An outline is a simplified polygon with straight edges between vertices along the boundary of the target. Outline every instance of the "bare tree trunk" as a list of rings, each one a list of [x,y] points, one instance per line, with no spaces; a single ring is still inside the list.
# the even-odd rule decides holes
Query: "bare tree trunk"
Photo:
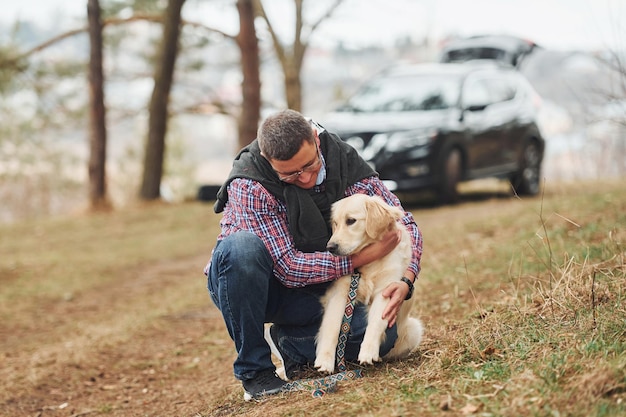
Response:
[[[240,30],[237,38],[237,42],[241,52],[241,61],[243,77],[242,84],[242,107],[239,119],[238,134],[239,132],[239,146],[242,148],[250,143],[256,136],[258,124],[260,117],[261,97],[260,90],[261,86],[260,77],[260,63],[258,41],[254,24],[255,15],[253,0],[237,0],[237,6],[239,14]]]
[[[90,101],[90,155],[88,168],[89,176],[89,193],[90,209],[97,210],[111,208],[107,198],[106,175],[106,146],[107,142],[106,119],[106,111],[104,103],[104,94],[103,85],[104,81],[103,68],[103,44],[101,12],[99,0],[88,0],[87,11],[89,26],[90,50],[89,73]]]
[[[265,11],[263,7],[262,0],[255,0],[255,6],[259,15],[265,22],[273,41],[275,51],[283,70],[284,76],[285,96],[288,108],[300,111],[302,110],[302,96],[301,75],[305,54],[308,47],[308,41],[320,24],[330,18],[334,12],[341,4],[345,0],[336,0],[327,8],[325,13],[313,23],[308,25],[308,37],[304,40],[303,31],[305,24],[303,17],[304,13],[304,0],[294,0],[295,10],[295,16],[294,39],[292,45],[283,45]]]
[[[181,29],[181,11],[185,0],[169,0],[165,13],[165,17],[161,49],[154,77],[154,87],[149,106],[149,118],[148,137],[145,152],[143,178],[140,193],[140,198],[146,200],[153,200],[160,198],[160,186],[162,177],[165,151],[165,138],[167,131],[169,95],[173,81],[175,65],[178,51],[179,38]]]
[[[302,102],[301,79],[300,75],[302,63],[298,64],[292,63],[286,63],[283,67],[284,73],[285,95],[288,108],[298,111],[302,111]]]

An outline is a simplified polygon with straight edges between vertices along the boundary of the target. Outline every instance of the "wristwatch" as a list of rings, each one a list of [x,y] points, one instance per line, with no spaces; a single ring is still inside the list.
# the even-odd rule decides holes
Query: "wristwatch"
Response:
[[[414,289],[414,285],[412,281],[406,277],[402,276],[401,281],[405,282],[409,287],[409,291],[405,299],[405,300],[409,300],[412,297]]]

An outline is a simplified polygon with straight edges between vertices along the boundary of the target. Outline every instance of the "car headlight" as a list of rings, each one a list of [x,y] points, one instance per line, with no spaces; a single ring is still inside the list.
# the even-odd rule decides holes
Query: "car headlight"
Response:
[[[362,156],[365,160],[369,160],[374,158],[378,153],[386,144],[388,140],[388,136],[385,132],[380,134],[377,134],[373,136],[366,148],[362,151]]]
[[[362,138],[358,136],[352,136],[345,140],[345,142],[352,146],[359,154],[361,154],[363,150],[364,142]]]
[[[392,133],[389,137],[386,144],[386,149],[391,152],[397,152],[419,146],[423,146],[433,141],[436,137],[437,133],[437,129],[421,129],[417,130],[405,131]]]

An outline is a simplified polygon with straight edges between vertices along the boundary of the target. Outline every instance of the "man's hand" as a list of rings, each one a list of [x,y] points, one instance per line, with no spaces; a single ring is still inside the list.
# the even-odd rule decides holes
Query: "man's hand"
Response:
[[[399,243],[401,239],[401,231],[390,231],[385,234],[382,239],[366,247],[359,252],[351,256],[353,267],[358,268],[382,257],[390,253]]]
[[[388,320],[388,327],[390,328],[395,324],[399,310],[409,291],[407,284],[399,280],[398,282],[394,282],[388,285],[382,292],[382,296],[389,299],[382,316],[383,320]]]

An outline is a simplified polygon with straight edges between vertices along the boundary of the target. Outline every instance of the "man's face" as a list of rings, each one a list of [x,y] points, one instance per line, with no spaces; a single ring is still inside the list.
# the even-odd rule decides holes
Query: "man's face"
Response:
[[[292,184],[304,189],[309,189],[315,186],[316,180],[322,165],[321,157],[319,153],[317,138],[314,144],[304,140],[300,149],[291,159],[283,161],[277,160],[269,160],[270,163],[278,175],[280,180],[287,183]]]

